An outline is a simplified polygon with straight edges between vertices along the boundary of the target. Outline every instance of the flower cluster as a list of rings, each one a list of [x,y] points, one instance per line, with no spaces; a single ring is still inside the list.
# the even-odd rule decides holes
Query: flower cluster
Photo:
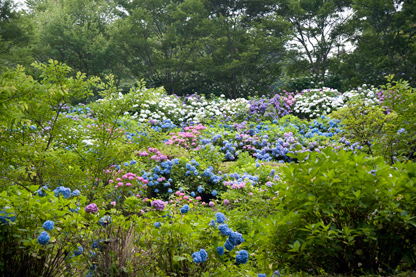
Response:
[[[201,263],[205,262],[208,258],[208,254],[207,253],[204,249],[200,249],[200,251],[196,252],[195,251],[192,255],[193,261],[195,263]]]
[[[236,259],[236,263],[239,264],[243,264],[247,263],[249,255],[248,254],[246,250],[242,250],[238,252],[237,251]]]
[[[48,220],[44,222],[42,226],[46,231],[51,231],[54,227],[54,222],[50,220]]]
[[[154,207],[155,207],[155,209],[159,211],[163,211],[165,207],[165,203],[161,200],[154,200],[153,202],[152,200],[151,206]]]
[[[182,214],[184,214],[188,213],[188,212],[190,208],[189,206],[185,204],[180,210]]]
[[[99,220],[99,225],[103,227],[105,227],[112,222],[112,220],[111,216],[106,215]]]
[[[12,213],[7,213],[4,211],[0,211],[0,222],[6,225],[9,225],[9,221],[14,222],[15,222],[16,218],[16,215]]]
[[[59,195],[61,195],[65,198],[69,198],[71,195],[71,190],[70,188],[66,188],[62,186],[58,187],[54,190],[55,197],[59,197]]]
[[[47,232],[43,231],[39,236],[38,235],[37,242],[42,245],[46,245],[49,242],[50,238]]]
[[[340,93],[336,90],[328,88],[318,89],[306,90],[302,91],[302,93],[295,95],[295,103],[293,107],[294,114],[300,118],[316,118],[330,113],[333,111],[338,109],[344,105],[344,100]]]
[[[98,208],[96,204],[94,203],[87,205],[84,209],[85,212],[93,213],[97,213],[98,212]]]

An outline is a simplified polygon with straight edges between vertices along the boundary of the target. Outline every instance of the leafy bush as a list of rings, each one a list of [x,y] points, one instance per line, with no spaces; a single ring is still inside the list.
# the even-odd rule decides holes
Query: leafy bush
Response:
[[[395,164],[393,168],[386,164],[382,158],[369,158],[362,154],[355,155],[351,152],[342,151],[337,153],[328,148],[321,153],[297,154],[307,157],[306,161],[282,167],[283,177],[282,182],[272,188],[278,191],[280,200],[278,208],[280,213],[276,215],[274,227],[269,229],[275,254],[281,263],[287,263],[292,269],[306,271],[311,269],[316,273],[322,271],[333,274],[358,273],[376,273],[380,272],[393,273],[395,269],[410,267],[416,264],[415,240],[416,222],[415,218],[416,210],[413,203],[416,199],[416,177],[414,173],[416,168],[415,164]]]
[[[392,164],[398,159],[403,160],[408,160],[415,157],[416,149],[416,107],[414,103],[416,95],[406,82],[399,81],[392,83],[391,76],[389,82],[383,91],[379,92],[380,98],[380,105],[370,105],[375,101],[369,102],[369,99],[357,96],[352,98],[347,104],[348,105],[330,116],[341,120],[345,130],[345,136],[354,143],[357,143],[363,147],[365,151],[373,156],[382,156]]]

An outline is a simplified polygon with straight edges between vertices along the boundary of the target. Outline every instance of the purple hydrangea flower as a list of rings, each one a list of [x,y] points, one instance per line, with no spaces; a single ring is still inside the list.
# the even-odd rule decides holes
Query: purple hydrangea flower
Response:
[[[98,208],[96,204],[94,203],[87,205],[84,210],[85,212],[96,213],[98,212]]]
[[[156,210],[163,211],[165,207],[165,203],[161,200],[154,200],[151,204],[152,207],[155,207]]]

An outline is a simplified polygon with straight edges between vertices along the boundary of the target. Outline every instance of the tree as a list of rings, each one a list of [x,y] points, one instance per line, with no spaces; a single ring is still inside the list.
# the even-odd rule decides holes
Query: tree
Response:
[[[37,26],[38,46],[38,54],[37,58],[44,63],[51,58],[65,63],[76,71],[82,71],[88,76],[98,76],[102,77],[106,74],[114,74],[120,79],[121,73],[120,64],[123,61],[118,61],[118,56],[112,44],[112,40],[109,31],[110,25],[117,17],[117,12],[114,5],[111,2],[103,0],[93,1],[71,0],[61,0],[57,1],[48,0],[42,1],[32,2],[31,6]]]
[[[173,1],[167,0],[137,0],[130,3],[121,3],[127,15],[118,21],[114,29],[114,36],[118,46],[121,50],[124,61],[133,76],[139,79],[144,78],[148,84],[153,87],[164,86],[169,93],[180,93],[180,84],[185,75],[189,73],[192,68],[192,63],[196,59],[207,36],[207,15],[200,0]]]
[[[356,48],[352,54],[346,57],[345,64],[342,69],[346,78],[351,84],[358,85],[365,83],[371,83],[377,85],[385,83],[384,76],[391,74],[409,81],[411,85],[416,84],[416,18],[416,4],[412,1],[390,0],[373,0],[369,1],[355,0],[353,7],[355,12],[353,24],[358,31],[352,38],[352,42],[356,44]]]
[[[11,0],[0,0],[0,73],[2,67],[11,66],[16,66],[18,62],[26,64],[31,58],[31,53],[29,47],[32,41],[32,27],[24,11],[16,11],[17,5]]]
[[[263,93],[276,75],[280,75],[280,61],[285,52],[284,45],[287,39],[287,26],[280,16],[267,14],[268,5],[258,5],[256,10],[251,1],[208,1],[207,7],[210,12],[210,17],[213,31],[205,49],[206,56],[201,59],[201,72],[208,76],[208,80],[222,92],[233,98]]]
[[[351,4],[350,0],[321,0],[317,1],[313,0],[292,0],[288,1],[279,1],[275,12],[290,22],[293,33],[293,40],[291,60],[296,64],[299,62],[302,66],[304,58],[309,62],[309,66],[308,71],[313,75],[320,76],[323,80],[328,70],[331,54],[337,54],[344,49],[349,33],[345,26],[350,16],[348,10]]]

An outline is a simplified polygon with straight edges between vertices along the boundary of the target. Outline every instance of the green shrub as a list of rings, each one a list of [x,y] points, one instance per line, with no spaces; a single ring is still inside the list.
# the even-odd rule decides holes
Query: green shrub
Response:
[[[274,252],[279,262],[288,265],[295,271],[307,271],[311,269],[316,273],[323,271],[330,273],[376,273],[383,272],[392,273],[401,267],[413,266],[416,264],[415,253],[416,209],[414,205],[416,198],[416,165],[411,163],[405,164],[395,164],[396,169],[386,164],[382,158],[369,158],[362,154],[355,155],[351,152],[333,152],[329,147],[320,154],[310,153],[307,160],[298,164],[292,164],[282,168],[284,176],[281,183],[273,187],[278,191],[280,199],[278,207],[280,213],[272,220],[274,227],[269,229]]]

